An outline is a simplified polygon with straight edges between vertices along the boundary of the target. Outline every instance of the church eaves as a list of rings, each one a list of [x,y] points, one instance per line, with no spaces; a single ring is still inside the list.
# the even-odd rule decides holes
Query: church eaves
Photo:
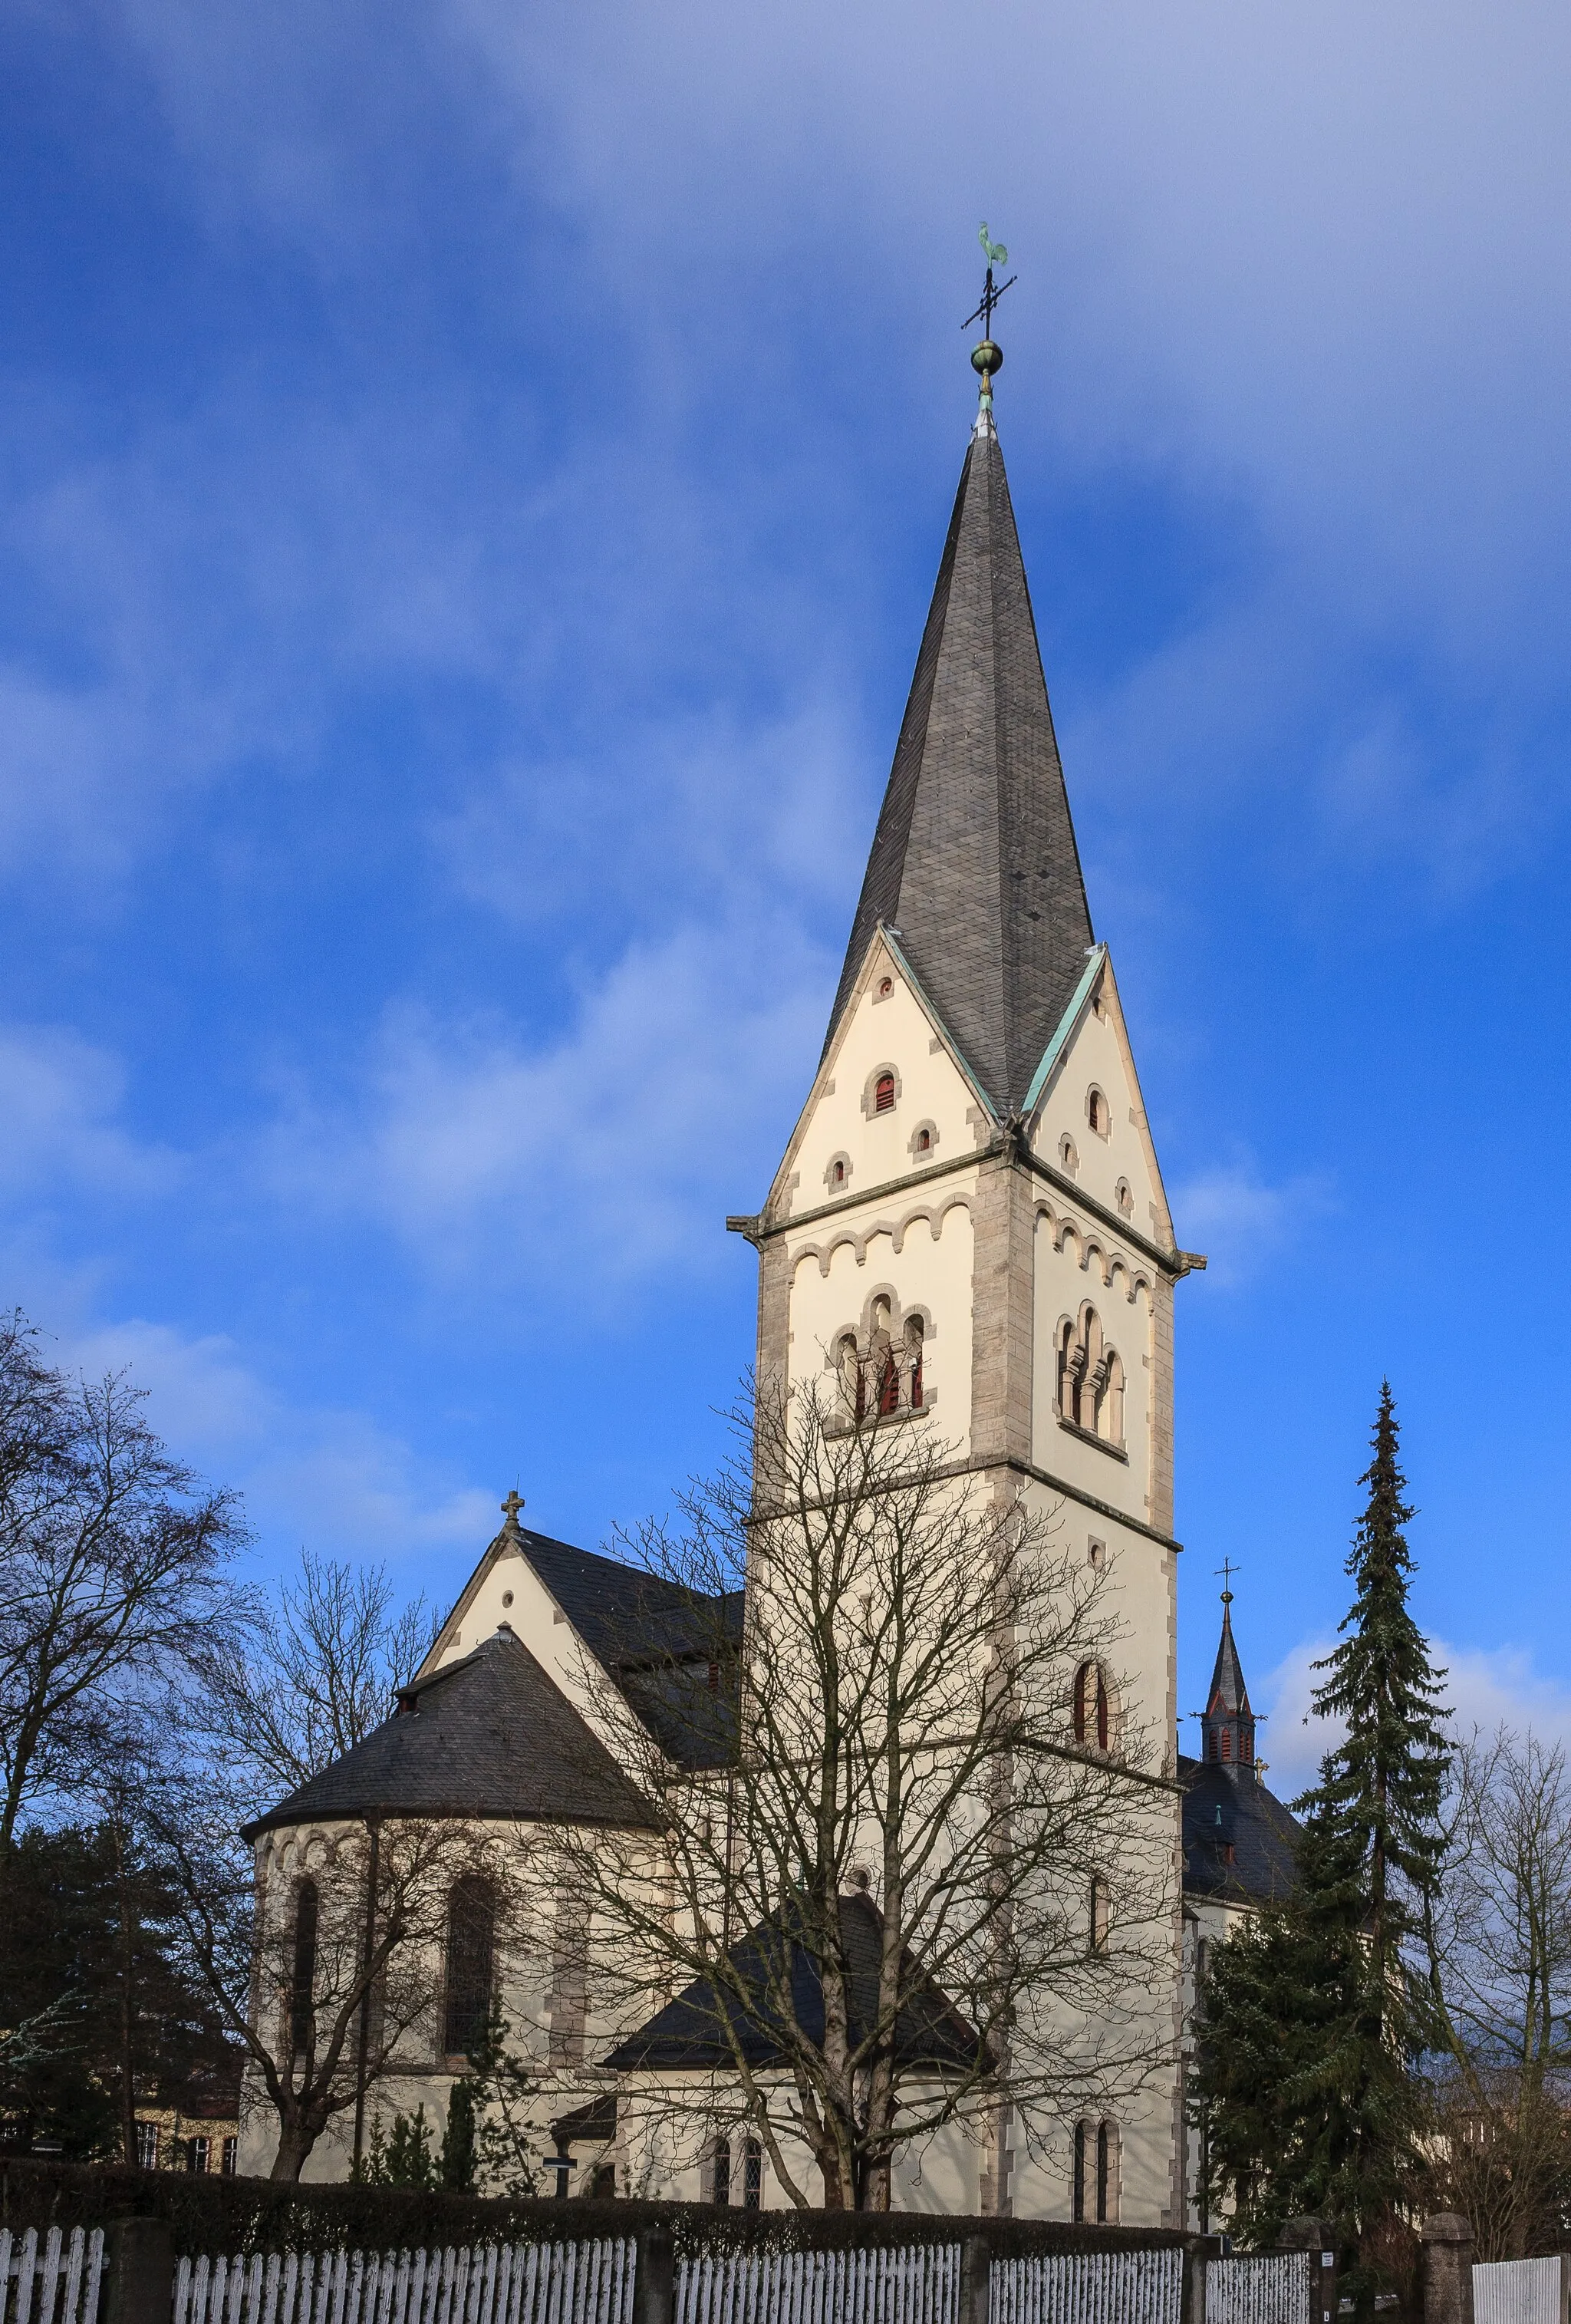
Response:
[[[1017,1112],[1085,968],[1092,930],[1002,453],[986,404],[967,452],[935,588],[830,1023],[827,1051],[879,923],[893,929],[949,1032],[1001,1116]]]

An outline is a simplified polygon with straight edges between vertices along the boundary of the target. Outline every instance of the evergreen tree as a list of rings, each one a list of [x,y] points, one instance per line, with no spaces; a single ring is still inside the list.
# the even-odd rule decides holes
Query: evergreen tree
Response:
[[[1316,1715],[1345,1719],[1348,1734],[1322,1768],[1321,1784],[1300,1806],[1326,1809],[1337,1833],[1355,1845],[1362,1863],[1370,1965],[1376,1987],[1400,2015],[1388,2021],[1405,2029],[1398,1969],[1405,1948],[1416,1938],[1438,1876],[1441,1803],[1449,1756],[1439,1681],[1406,1600],[1413,1563],[1402,1528],[1414,1513],[1403,1498],[1407,1483],[1398,1463],[1398,1428],[1390,1383],[1383,1381],[1373,1441],[1373,1459],[1360,1482],[1369,1486],[1369,1500],[1346,1568],[1357,1583],[1355,1604],[1341,1626],[1344,1640],[1319,1667],[1331,1674],[1313,1696]]]
[[[1389,1381],[1383,1385],[1365,1483],[1370,1496],[1346,1568],[1357,1585],[1354,1606],[1342,1624],[1343,1641],[1319,1667],[1330,1674],[1313,1697],[1316,1714],[1345,1720],[1346,1737],[1325,1760],[1319,1784],[1296,1805],[1333,1842],[1333,1877],[1321,1894],[1306,1882],[1304,1909],[1360,1935],[1361,1974],[1354,2006],[1339,2019],[1317,2070],[1316,2086],[1337,2119],[1339,2160],[1332,2188],[1336,2215],[1361,2235],[1399,2205],[1418,2168],[1423,2095],[1414,2065],[1432,2029],[1429,1989],[1415,1966],[1439,1870],[1442,1797],[1449,1758],[1439,1681],[1406,1600],[1413,1564],[1403,1530],[1412,1515],[1398,1459],[1398,1426]]]
[[[1438,1869],[1440,1808],[1447,1759],[1439,1682],[1406,1600],[1413,1564],[1402,1529],[1412,1515],[1398,1459],[1398,1429],[1389,1382],[1383,1383],[1364,1484],[1369,1497],[1347,1565],[1356,1595],[1314,1700],[1316,1713],[1345,1721],[1346,1737],[1323,1761],[1318,1784],[1294,1804],[1302,1820],[1295,1894],[1217,1949],[1203,1999],[1203,2040],[1192,2091],[1207,2133],[1211,2197],[1233,2203],[1239,2234],[1253,2242],[1272,2241],[1286,2218],[1307,2213],[1336,2218],[1350,2253],[1399,2208],[1418,2171],[1423,2093],[1414,2067],[1429,2029],[1428,1990],[1414,1965]],[[1359,2270],[1348,2287],[1364,2306],[1373,2292],[1373,2275]]]
[[[1232,2233],[1248,2246],[1275,2244],[1287,2219],[1299,2215],[1345,2217],[1356,2167],[1336,2090],[1348,2066],[1346,2029],[1355,2020],[1364,1972],[1356,1886],[1346,1845],[1320,1814],[1308,1821],[1297,1845],[1299,1884],[1292,1896],[1263,1908],[1216,1950],[1200,2001],[1200,2044],[1191,2087],[1191,2114],[1204,2132],[1204,2206],[1213,2220],[1226,2210]]]
[[[475,2083],[467,2077],[454,2083],[450,2095],[447,2118],[437,2169],[437,2182],[446,2190],[471,2192],[474,2184],[476,2159]]]

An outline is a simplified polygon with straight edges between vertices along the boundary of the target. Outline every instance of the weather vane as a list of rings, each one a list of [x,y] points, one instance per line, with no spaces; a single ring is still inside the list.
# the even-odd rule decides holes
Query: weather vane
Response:
[[[972,315],[967,318],[961,327],[966,330],[979,319],[983,325],[986,343],[991,343],[991,321],[994,309],[1005,292],[1018,278],[1014,275],[1001,284],[995,284],[994,269],[1007,263],[1007,247],[991,241],[988,222],[982,221],[978,230],[978,238],[988,263],[985,284],[981,302]]]
[[[982,302],[961,327],[966,329],[980,319],[984,329],[984,339],[972,350],[971,362],[979,377],[980,388],[977,432],[985,436],[992,434],[992,383],[994,375],[1002,368],[1003,353],[991,336],[992,315],[998,301],[1017,278],[1012,276],[1003,283],[996,283],[994,269],[1007,263],[1007,247],[992,241],[987,221],[981,223],[978,235],[988,262]]]

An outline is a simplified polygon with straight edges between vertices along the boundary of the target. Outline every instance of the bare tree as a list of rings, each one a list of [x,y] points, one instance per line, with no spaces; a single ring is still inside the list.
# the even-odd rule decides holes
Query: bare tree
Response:
[[[511,1851],[483,1826],[449,1819],[363,1819],[313,1834],[308,1852],[286,1867],[265,1849],[258,1865],[235,1836],[236,1805],[218,1786],[181,1779],[165,1784],[159,1815],[164,1865],[178,1902],[186,1960],[229,2032],[244,2046],[250,2078],[278,2117],[279,2141],[271,2176],[294,2180],[329,2124],[350,2109],[362,2116],[369,2092],[400,2074],[446,2071],[438,2024],[444,1943],[454,1886],[466,1880],[482,1888],[493,1944],[501,1947],[519,1919]]]
[[[1571,2090],[1571,1776],[1563,1746],[1504,1729],[1460,1747],[1455,1760],[1448,1846],[1431,1932],[1436,1994],[1447,2048],[1436,2085],[1447,2199],[1470,2217],[1481,2258],[1518,2258],[1554,2242],[1571,2188],[1571,2141],[1567,2138],[1566,2105]]]
[[[247,1536],[232,1495],[210,1490],[170,1454],[144,1421],[145,1392],[132,1388],[122,1371],[92,1384],[51,1370],[39,1360],[34,1334],[15,1316],[0,1330],[0,1877],[4,1876],[23,1804],[38,1794],[71,1788],[101,1756],[119,1714],[119,1698],[150,1687],[188,1664],[199,1646],[226,1636],[244,1609],[226,1573],[230,1560]]]
[[[660,1612],[611,1655],[614,1683],[584,1668],[611,1751],[658,1812],[659,1839],[565,1828],[554,1834],[562,1892],[594,1934],[596,1987],[619,2022],[636,2024],[687,1985],[712,2072],[664,2078],[662,2103],[699,2121],[727,2113],[758,2137],[795,2203],[813,2200],[799,2159],[806,2146],[825,2206],[887,2209],[895,2153],[951,2123],[995,2135],[1006,2104],[1036,2145],[1069,2119],[1132,2096],[1171,2051],[1154,1998],[1171,1974],[1175,1791],[1156,1747],[1118,1707],[1114,1582],[1059,1547],[1056,1522],[968,1474],[927,1427],[859,1420],[800,1387],[788,1406],[765,1390],[736,1409],[734,1454],[717,1478],[681,1496],[682,1526],[648,1525],[631,1545],[661,1584]]]
[[[306,1550],[297,1581],[283,1583],[247,1625],[216,1638],[198,1656],[202,1687],[192,1721],[253,1787],[253,1812],[269,1803],[262,1795],[273,1787],[292,1791],[349,1750],[390,1714],[396,1688],[411,1677],[436,1635],[440,1624],[421,1596],[400,1609],[385,1568],[319,1558]]]

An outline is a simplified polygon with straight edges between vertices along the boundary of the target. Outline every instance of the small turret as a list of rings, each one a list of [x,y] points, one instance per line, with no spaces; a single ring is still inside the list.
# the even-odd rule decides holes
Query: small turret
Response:
[[[1221,1595],[1223,1609],[1222,1630],[1207,1707],[1203,1715],[1205,1762],[1234,1766],[1254,1781],[1255,1775],[1255,1717],[1252,1711],[1231,1628],[1230,1612],[1233,1592],[1226,1587]]]

